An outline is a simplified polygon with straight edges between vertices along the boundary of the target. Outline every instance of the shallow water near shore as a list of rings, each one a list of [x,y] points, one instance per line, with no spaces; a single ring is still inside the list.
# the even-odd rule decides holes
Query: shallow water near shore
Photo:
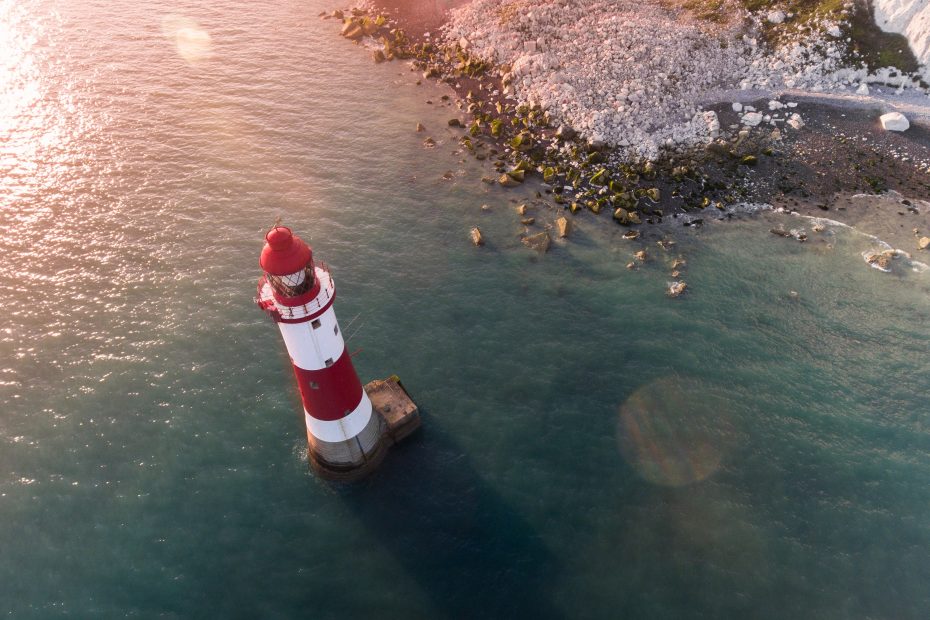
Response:
[[[804,218],[766,212],[688,229],[674,221],[631,243],[606,215],[578,215],[572,236],[541,257],[522,245],[514,204],[532,199],[533,186],[507,191],[479,182],[490,170],[457,150],[439,86],[423,84],[401,63],[377,65],[315,15],[333,6],[317,1],[266,7],[227,2],[200,9],[158,0],[113,14],[106,2],[33,0],[1,8],[11,26],[3,43],[17,61],[8,78],[19,103],[3,110],[0,287],[4,321],[0,335],[0,609],[12,617],[619,617],[924,617],[930,612],[929,495],[930,275],[899,258],[887,275],[869,267],[861,257],[876,241],[838,224],[816,234]],[[318,481],[307,469],[299,401],[279,333],[252,304],[262,233],[279,215],[309,241],[337,278],[337,311],[363,381],[398,373],[424,412],[424,428],[364,482],[347,487]],[[672,261],[681,256],[688,290],[680,299],[666,297]],[[770,234],[772,227],[806,228],[806,244]],[[537,205],[532,233],[562,214]],[[489,243],[471,247],[467,231],[479,224]],[[649,258],[635,271],[625,266],[644,247]],[[668,236],[677,242],[667,251],[654,242]]]

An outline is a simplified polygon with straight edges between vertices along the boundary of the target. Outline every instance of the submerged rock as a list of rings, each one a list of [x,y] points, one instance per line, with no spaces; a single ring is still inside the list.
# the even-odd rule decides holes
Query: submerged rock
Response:
[[[484,245],[484,241],[483,236],[479,228],[476,226],[470,230],[470,238],[474,246],[480,246]]]
[[[684,293],[687,287],[687,283],[683,281],[674,281],[668,283],[668,287],[667,294],[670,297],[677,297]]]
[[[425,131],[425,127],[422,124],[418,122],[416,125],[416,130],[417,132],[421,132]]]
[[[648,256],[646,250],[641,250],[635,253],[634,254],[634,258],[639,261],[644,262],[647,260]]]
[[[625,232],[622,236],[623,239],[634,240],[640,237],[640,232],[637,230],[632,230]]]
[[[525,237],[521,240],[526,246],[539,252],[540,253],[544,253],[548,251],[551,243],[551,239],[547,231]]]
[[[525,226],[530,226],[534,224],[535,222],[535,218],[531,217],[527,218],[525,218],[521,219],[521,223]]]
[[[567,238],[571,232],[572,228],[572,222],[568,218],[564,217],[559,217],[556,221],[556,226],[559,238]]]
[[[930,245],[930,237],[923,236],[918,241],[918,248],[922,250],[927,250]]]

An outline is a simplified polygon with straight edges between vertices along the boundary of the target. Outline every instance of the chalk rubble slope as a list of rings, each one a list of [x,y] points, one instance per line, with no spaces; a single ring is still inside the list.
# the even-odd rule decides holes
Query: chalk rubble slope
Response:
[[[519,101],[544,107],[556,120],[567,123],[590,140],[614,146],[629,159],[655,159],[663,148],[700,145],[712,139],[719,127],[715,114],[700,110],[700,102],[709,100],[716,91],[738,88],[808,88],[814,91],[844,88],[860,77],[852,71],[843,72],[839,43],[826,31],[809,35],[807,45],[797,42],[784,47],[777,56],[767,56],[759,42],[743,33],[748,17],[743,13],[733,13],[732,26],[695,20],[686,12],[655,0],[477,0],[452,11],[444,33],[447,41],[467,47],[469,52],[508,70],[503,78]]]

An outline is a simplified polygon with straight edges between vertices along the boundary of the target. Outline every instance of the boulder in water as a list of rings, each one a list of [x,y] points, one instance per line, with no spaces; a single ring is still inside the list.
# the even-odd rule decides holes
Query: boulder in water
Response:
[[[677,297],[684,293],[687,287],[686,282],[682,281],[674,281],[668,283],[668,288],[667,292],[668,296],[673,297]]]
[[[502,174],[498,179],[499,184],[505,187],[516,187],[520,183],[507,174]]]
[[[544,231],[540,233],[529,236],[523,238],[522,241],[526,246],[537,251],[542,254],[548,251],[551,243],[551,239],[548,233]]]
[[[480,246],[484,245],[484,240],[480,229],[476,226],[470,230],[470,236],[472,243],[476,246]]]
[[[926,250],[926,249],[930,248],[930,237],[923,236],[918,241],[918,248],[922,250]]]
[[[564,217],[559,217],[556,221],[556,226],[559,238],[567,238],[571,232],[572,228],[572,222],[568,218]]]

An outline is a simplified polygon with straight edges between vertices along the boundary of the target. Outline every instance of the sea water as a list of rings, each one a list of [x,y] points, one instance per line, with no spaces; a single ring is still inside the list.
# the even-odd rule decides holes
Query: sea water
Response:
[[[855,230],[765,211],[690,228],[673,219],[630,242],[606,215],[579,214],[572,235],[541,256],[523,245],[515,204],[529,202],[534,233],[564,213],[533,203],[538,185],[507,190],[479,181],[494,170],[463,153],[446,121],[459,112],[441,99],[450,90],[424,82],[402,62],[375,65],[367,52],[337,37],[338,23],[317,19],[327,2],[215,3],[25,0],[0,4],[0,249],[0,608],[8,617],[329,618],[703,617],[920,618],[930,614],[930,326],[930,280],[915,262],[899,257],[888,274],[869,267],[861,255],[881,245]],[[365,481],[348,487],[319,481],[307,468],[302,414],[289,362],[276,328],[253,304],[263,232],[279,217],[306,239],[333,270],[339,292],[336,308],[363,381],[398,373],[421,408],[424,427]],[[806,243],[769,234],[780,227],[805,229]],[[669,299],[666,286],[678,278],[689,284],[684,296]],[[488,244],[476,249],[467,236],[480,225]],[[626,268],[641,248],[647,261]]]

